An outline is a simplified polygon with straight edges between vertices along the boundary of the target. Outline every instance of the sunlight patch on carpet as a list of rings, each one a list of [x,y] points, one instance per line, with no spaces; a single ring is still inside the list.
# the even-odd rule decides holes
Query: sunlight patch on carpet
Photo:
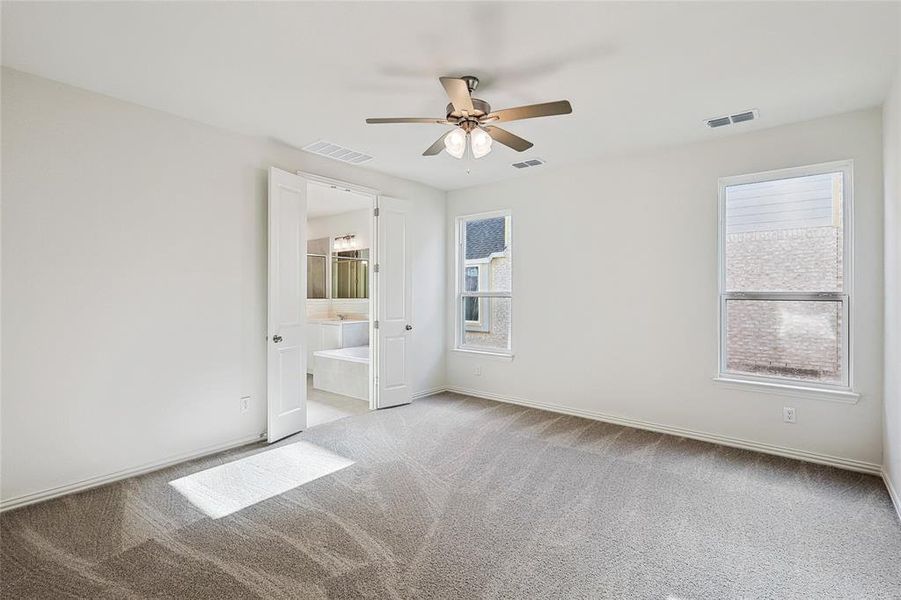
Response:
[[[354,464],[354,462],[312,443],[302,441],[271,449],[222,465],[211,468],[168,482],[193,505],[213,519],[218,519]]]

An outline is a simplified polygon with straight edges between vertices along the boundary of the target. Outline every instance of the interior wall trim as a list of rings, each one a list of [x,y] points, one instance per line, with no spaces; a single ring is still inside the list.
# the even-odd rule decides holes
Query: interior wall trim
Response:
[[[422,391],[411,394],[411,399],[414,400],[422,398],[447,391],[449,391],[449,388],[445,386],[438,386]]]
[[[896,487],[894,486],[887,470],[883,469],[881,474],[897,514],[900,522],[901,520],[901,495]]]
[[[882,465],[873,463],[791,448],[704,432],[637,419],[622,417],[600,412],[573,408],[555,404],[545,403],[457,386],[449,386],[446,391],[564,414],[640,429],[684,437],[697,440],[820,464],[832,466],[843,469],[877,475],[883,475]]]
[[[712,434],[635,419],[614,416],[609,414],[532,401],[459,386],[440,386],[412,394],[413,400],[445,392],[450,392],[605,422],[740,448],[882,476],[898,515],[901,520],[901,496],[888,475],[881,465],[860,461]],[[0,500],[0,512],[79,492],[165,468],[172,465],[258,442],[265,438],[265,432],[143,465],[16,497]]]
[[[9,510],[67,495],[80,492],[165,468],[186,461],[200,458],[260,441],[265,438],[265,433],[260,433],[219,444],[184,453],[157,461],[86,479],[76,482],[11,498],[0,500],[0,513]]]

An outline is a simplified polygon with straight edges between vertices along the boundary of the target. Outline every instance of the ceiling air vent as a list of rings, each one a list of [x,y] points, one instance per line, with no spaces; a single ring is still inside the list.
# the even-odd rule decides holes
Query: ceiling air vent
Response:
[[[373,157],[364,153],[352,150],[342,146],[325,141],[320,140],[302,148],[303,150],[343,162],[353,164],[361,164],[370,161]]]
[[[755,111],[748,111],[730,116],[733,123],[737,123],[752,120],[756,118]]]
[[[723,126],[731,124],[731,121],[729,117],[719,117],[712,119],[708,120],[707,123],[708,127],[714,128]]]
[[[514,168],[521,169],[537,166],[545,164],[544,159],[536,158],[520,162],[514,163],[512,165]]]
[[[759,112],[755,109],[734,114],[730,116],[725,116],[713,118],[706,120],[706,125],[711,128],[715,128],[724,126],[753,120],[759,117]]]

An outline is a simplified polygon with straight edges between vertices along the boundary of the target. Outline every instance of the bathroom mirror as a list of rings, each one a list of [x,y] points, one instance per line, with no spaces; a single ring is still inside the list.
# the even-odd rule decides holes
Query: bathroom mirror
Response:
[[[369,249],[335,251],[332,256],[332,298],[349,299],[362,299],[369,298]]]
[[[307,246],[307,299],[326,299],[328,290],[327,281],[327,273],[330,243],[330,238],[326,237],[308,241]]]

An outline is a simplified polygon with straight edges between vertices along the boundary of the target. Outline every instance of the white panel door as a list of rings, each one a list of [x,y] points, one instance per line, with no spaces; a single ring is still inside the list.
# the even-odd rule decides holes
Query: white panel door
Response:
[[[412,265],[410,213],[408,204],[400,200],[382,196],[379,200],[379,213],[377,218],[378,288],[377,330],[378,358],[376,408],[384,408],[409,403],[411,399],[411,339],[413,331],[412,314]]]
[[[306,242],[307,182],[302,177],[271,167],[269,171],[268,224],[269,248],[268,271],[268,386],[268,416],[267,439],[271,443],[306,428],[306,354],[305,344],[306,308]]]

